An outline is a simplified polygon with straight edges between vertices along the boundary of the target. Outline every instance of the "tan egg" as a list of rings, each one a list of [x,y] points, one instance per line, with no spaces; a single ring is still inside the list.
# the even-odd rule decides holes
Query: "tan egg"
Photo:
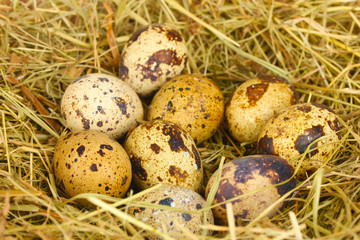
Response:
[[[294,104],[298,103],[298,94],[293,86],[284,79],[279,77],[267,76],[262,76],[249,80],[238,86],[227,103],[225,109],[225,121],[231,135],[237,140],[241,142],[251,142],[256,141],[262,127],[274,114],[276,110],[290,106]]]
[[[140,190],[145,189],[161,183],[165,183],[183,186],[195,191],[200,191],[202,185],[203,175],[203,170],[200,156],[194,141],[189,134],[177,125],[168,121],[156,120],[141,124],[131,132],[125,140],[124,147],[130,157],[133,170],[133,182]]]
[[[300,178],[304,178],[307,171],[311,172],[315,170],[320,166],[327,162],[334,151],[339,145],[340,134],[339,136],[340,124],[336,116],[332,110],[324,105],[311,103],[304,103],[291,106],[278,112],[263,128],[259,136],[258,143],[258,153],[263,154],[268,154],[277,155],[289,161],[294,167],[301,163],[298,174]],[[306,153],[305,160],[301,161],[302,154]]]
[[[179,32],[172,28],[163,24],[153,24],[142,28],[133,34],[123,49],[120,64],[120,78],[131,85],[134,90],[141,96],[145,97],[151,95],[156,91],[169,79],[180,74],[183,69],[184,69],[187,58],[187,48],[184,39]]]
[[[121,145],[106,134],[98,131],[88,130],[86,131],[78,131],[70,132],[60,137],[56,145],[54,153],[53,166],[57,184],[69,197],[73,197],[81,193],[96,193],[116,197],[121,197],[126,193],[130,185],[132,179],[131,164],[130,160],[126,152]]]
[[[163,234],[179,239],[179,238],[186,239],[188,235],[184,234],[183,229],[192,234],[200,236],[203,232],[202,225],[210,224],[214,224],[214,218],[211,210],[205,210],[205,199],[197,193],[187,188],[174,185],[160,185],[162,186],[135,199],[135,201],[145,204],[151,204],[151,207],[142,207],[130,205],[127,212],[138,219],[151,226],[156,230]],[[157,233],[146,231],[141,234],[142,236],[149,240],[162,239]],[[207,235],[211,235],[211,231],[207,231]]]
[[[129,129],[137,126],[139,120],[143,120],[143,107],[140,98],[128,84],[113,76],[99,73],[85,75],[79,78],[70,84],[65,91],[61,101],[61,112],[67,126],[72,130],[97,130],[103,132],[116,139],[123,137]]]
[[[193,74],[183,74],[172,79],[162,86],[153,98],[149,107],[147,118],[148,120],[161,119],[171,121],[179,125],[190,134],[197,144],[211,137],[217,130],[223,119],[224,111],[224,100],[222,92],[216,84],[208,78],[204,76]]]
[[[281,210],[282,207],[285,206],[285,201],[277,205],[272,205],[284,195],[295,188],[297,181],[293,178],[294,170],[292,166],[285,160],[277,156],[269,155],[251,155],[233,160],[223,165],[222,169],[215,172],[210,178],[206,188],[206,198],[208,198],[210,190],[214,187],[217,189],[213,200],[212,205],[217,205],[213,209],[214,216],[218,224],[224,225],[228,224],[226,204],[219,205],[216,204],[232,199],[231,204],[233,209],[235,221],[237,225],[241,225],[255,218],[266,209],[270,206],[273,206],[270,211],[266,216],[271,217]],[[221,174],[219,184],[215,185],[218,174]]]

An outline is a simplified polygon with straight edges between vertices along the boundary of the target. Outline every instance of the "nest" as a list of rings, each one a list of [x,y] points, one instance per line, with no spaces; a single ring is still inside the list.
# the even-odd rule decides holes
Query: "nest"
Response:
[[[59,105],[63,92],[72,81],[81,75],[98,72],[117,75],[121,51],[133,32],[143,26],[153,23],[163,23],[173,27],[183,34],[190,54],[184,73],[205,74],[218,84],[227,100],[239,83],[263,74],[280,76],[291,82],[300,94],[300,102],[314,102],[324,104],[332,108],[339,117],[342,127],[342,137],[327,163],[303,181],[299,182],[288,208],[274,218],[258,217],[245,226],[233,226],[203,225],[204,229],[214,230],[213,236],[184,235],[183,239],[254,239],[352,239],[360,235],[360,164],[359,160],[360,70],[360,9],[358,0],[341,1],[333,0],[326,1],[254,0],[237,1],[233,0],[184,0],[70,1],[39,1],[33,0],[17,1],[3,0],[0,4],[0,160],[0,239],[142,239],[138,229],[144,229],[148,227],[139,221],[135,222],[123,211],[126,206],[133,199],[134,193],[131,189],[124,198],[118,199],[86,193],[82,197],[91,200],[98,208],[91,210],[83,209],[71,199],[67,199],[57,190],[52,169],[52,159],[54,147],[59,136],[65,128],[59,109]],[[200,144],[199,147],[207,179],[222,162],[255,152],[255,143],[239,143],[233,140],[223,125],[212,138]]]

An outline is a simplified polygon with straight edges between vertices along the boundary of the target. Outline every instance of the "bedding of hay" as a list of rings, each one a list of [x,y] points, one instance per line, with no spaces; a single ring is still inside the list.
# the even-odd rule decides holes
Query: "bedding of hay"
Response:
[[[297,1],[283,0],[90,0],[0,0],[0,239],[141,239],[141,233],[134,226],[149,230],[147,225],[125,214],[123,210],[134,197],[132,189],[122,200],[93,194],[80,195],[96,205],[97,209],[90,210],[82,209],[71,199],[66,199],[56,187],[52,167],[53,149],[58,137],[65,128],[59,109],[61,97],[68,84],[81,75],[94,72],[100,72],[117,75],[121,51],[131,34],[141,27],[150,23],[165,23],[179,30],[187,40],[189,55],[185,73],[200,73],[208,76],[219,85],[227,99],[241,82],[261,74],[277,75],[288,79],[300,93],[300,101],[322,103],[334,109],[342,125],[342,137],[336,150],[326,164],[307,179],[298,183],[288,208],[272,219],[258,217],[245,226],[235,227],[232,223],[228,226],[206,225],[202,227],[216,231],[213,236],[196,236],[184,233],[183,239],[312,239],[358,239],[360,234],[360,139],[359,135],[360,121],[360,0]],[[220,164],[240,156],[255,153],[255,143],[237,143],[222,126],[212,138],[198,146],[203,160],[207,179]]]

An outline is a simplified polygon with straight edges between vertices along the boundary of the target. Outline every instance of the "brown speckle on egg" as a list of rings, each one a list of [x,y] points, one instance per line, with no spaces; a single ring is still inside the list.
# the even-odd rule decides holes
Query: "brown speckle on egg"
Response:
[[[173,65],[173,66],[181,64],[183,59],[180,57],[178,57],[176,51],[171,50],[167,49],[168,50],[161,50],[156,52],[152,54],[141,68],[142,77],[141,81],[146,81],[144,80],[149,79],[153,82],[156,82],[163,74],[163,70],[159,69],[161,64]]]
[[[119,97],[113,97],[113,101],[114,100],[116,104],[119,108],[122,114],[125,115],[127,114],[127,106],[125,100]]]
[[[201,169],[201,160],[200,155],[196,146],[195,145],[194,143],[191,147],[191,150],[195,158],[195,163],[197,167],[197,169]]]
[[[155,144],[151,144],[151,149],[157,154],[159,154],[161,148],[160,147],[160,146],[154,143]]]
[[[83,145],[82,145],[78,147],[76,151],[77,151],[79,157],[81,157],[83,154],[85,150],[85,146]]]
[[[138,179],[142,181],[146,181],[147,179],[148,174],[147,174],[146,170],[142,167],[141,162],[141,158],[134,157],[132,154],[130,157],[133,169],[133,172]]]
[[[159,204],[167,206],[172,206],[173,201],[174,202],[173,198],[169,197],[168,197],[164,199],[161,199],[159,202]]]
[[[109,79],[105,77],[98,77],[99,81],[102,82],[109,82]]]
[[[258,100],[262,98],[262,97],[266,92],[269,86],[268,84],[258,84],[256,85],[251,85],[246,88],[245,95],[247,96],[249,103],[250,106],[255,106],[258,101]]]
[[[97,166],[96,164],[91,164],[90,169],[93,173],[94,172],[98,171]]]
[[[169,167],[169,171],[170,175],[175,177],[176,178],[176,182],[180,182],[182,180],[180,179],[185,179],[189,177],[189,174],[185,171],[187,170],[182,171],[182,169],[178,167],[172,165]]]
[[[260,151],[263,154],[276,155],[274,150],[273,139],[274,138],[269,137],[266,135],[260,138],[259,137],[257,148],[259,153]]]
[[[309,142],[313,142],[317,139],[325,135],[323,128],[321,125],[317,125],[305,130],[303,135],[298,136],[296,140],[295,141],[295,148],[300,154],[305,153],[306,150],[309,144]],[[306,157],[310,157],[318,153],[318,142],[314,142],[310,147],[310,152],[306,153]]]
[[[183,150],[186,151],[188,150],[186,146],[184,144],[184,140],[182,139],[183,131],[176,125],[171,125],[167,123],[166,122],[163,126],[163,131],[162,131],[165,136],[169,136],[170,137],[168,141],[171,151],[179,152]]]
[[[125,176],[121,184],[123,187],[127,182],[128,178],[129,177]],[[114,175],[116,175],[116,172],[114,172]]]

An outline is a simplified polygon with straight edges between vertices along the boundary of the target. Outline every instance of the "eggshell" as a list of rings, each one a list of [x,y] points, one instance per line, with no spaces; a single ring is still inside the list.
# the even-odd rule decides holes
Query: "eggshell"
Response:
[[[120,64],[120,78],[131,85],[134,90],[141,96],[145,97],[150,95],[156,91],[169,79],[180,74],[184,68],[187,58],[187,48],[184,39],[179,32],[172,28],[163,24],[152,24],[142,28],[133,34],[123,49]]]
[[[283,78],[274,76],[261,76],[247,81],[237,87],[237,88],[228,101],[225,108],[225,121],[231,135],[237,140],[241,142],[251,142],[256,141],[261,129],[269,119],[273,116],[275,111],[292,105],[298,103],[298,94],[293,86]]]
[[[214,205],[231,199],[232,206],[234,213],[234,217],[237,225],[243,224],[258,216],[266,209],[274,204],[281,197],[296,187],[296,179],[292,178],[294,171],[293,167],[285,160],[279,157],[270,155],[251,155],[233,160],[223,165],[221,170],[218,169],[210,178],[206,188],[206,198],[208,198],[210,190],[214,187],[217,187],[216,193],[212,203]],[[213,212],[216,220],[218,224],[224,225],[228,224],[226,204],[222,204],[214,207]],[[274,205],[266,216],[271,218],[284,206],[285,201],[277,205]],[[219,170],[221,175],[218,187],[215,185]]]
[[[294,166],[301,164],[298,174],[300,178],[304,178],[307,171],[312,172],[328,161],[330,156],[339,145],[340,133],[339,135],[340,124],[333,110],[321,104],[308,103],[304,103],[291,106],[278,112],[263,128],[259,136],[258,143],[258,153],[263,154],[268,154],[277,155],[289,161],[290,164]],[[301,160],[302,154],[306,152],[305,159]],[[309,150],[307,151],[308,146]]]
[[[183,74],[172,79],[162,86],[160,90],[154,96],[149,107],[147,118],[148,120],[161,119],[171,121],[179,125],[190,134],[197,144],[211,137],[217,130],[223,119],[224,111],[224,100],[222,92],[216,84],[208,78],[204,76],[195,74]]]
[[[200,156],[194,141],[189,134],[177,125],[168,121],[158,120],[154,120],[140,125],[131,132],[127,137],[124,144],[125,149],[130,157],[133,169],[133,183],[140,189],[145,189],[161,183],[165,183],[183,186],[195,191],[199,191],[201,189],[203,177],[203,170]]]
[[[70,197],[76,196],[81,193],[94,193],[103,194],[115,197],[120,197],[124,195],[128,189],[132,180],[131,165],[130,159],[121,145],[106,134],[98,131],[89,130],[85,131],[78,131],[70,132],[61,136],[58,141],[55,148],[53,162],[55,176],[57,185]]]
[[[88,129],[101,131],[116,139],[122,137],[129,129],[137,126],[139,120],[143,120],[143,107],[140,99],[130,86],[116,77],[110,75],[99,73],[84,75],[73,82],[66,88],[61,101],[61,112],[67,126],[72,130],[88,130]]]
[[[214,218],[211,210],[206,211],[202,210],[205,206],[205,199],[197,193],[187,188],[174,185],[162,185],[161,187],[147,193],[135,199],[138,202],[145,204],[152,204],[151,207],[147,207],[131,206],[131,203],[129,204],[128,213],[159,231],[167,234],[177,239],[186,236],[183,232],[182,228],[191,233],[197,235],[201,235],[203,230],[202,230],[201,225],[210,224],[214,224]],[[146,231],[141,234],[148,240],[161,239],[158,235],[149,231]],[[207,231],[208,236],[212,231]],[[206,213],[206,222],[204,218]]]

